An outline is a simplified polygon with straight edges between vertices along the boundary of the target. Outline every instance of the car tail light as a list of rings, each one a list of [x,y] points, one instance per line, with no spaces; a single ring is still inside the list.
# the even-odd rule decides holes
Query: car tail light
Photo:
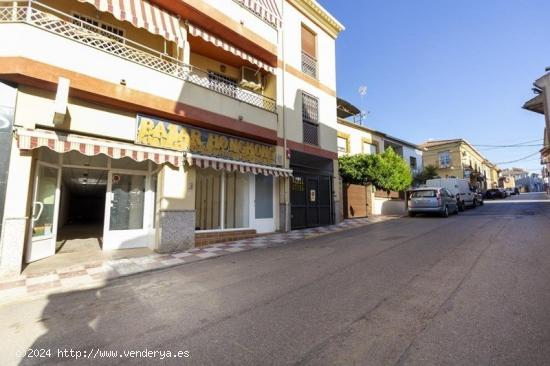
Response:
[[[438,191],[436,195],[436,199],[439,201],[441,198],[441,193]]]

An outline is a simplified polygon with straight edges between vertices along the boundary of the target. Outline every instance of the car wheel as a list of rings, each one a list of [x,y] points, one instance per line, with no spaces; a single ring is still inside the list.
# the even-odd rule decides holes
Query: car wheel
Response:
[[[416,213],[412,212],[410,212],[408,213],[409,217],[415,217],[416,215]]]
[[[449,217],[449,211],[447,206],[445,206],[443,211],[441,215],[443,215],[441,216],[445,218]]]

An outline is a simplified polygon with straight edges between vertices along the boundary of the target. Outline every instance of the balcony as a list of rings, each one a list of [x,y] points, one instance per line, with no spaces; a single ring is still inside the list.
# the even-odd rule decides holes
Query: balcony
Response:
[[[223,80],[218,80],[206,71],[191,65],[186,64],[170,56],[98,27],[35,1],[31,2],[8,2],[0,0],[0,24],[27,24],[46,32],[60,36],[120,58],[195,85],[208,89],[216,93],[270,112],[275,112],[276,108],[275,100],[236,85],[225,85]],[[51,52],[59,52],[61,51],[52,47]]]
[[[317,60],[308,54],[306,52],[302,51],[302,72],[316,79],[317,77]]]

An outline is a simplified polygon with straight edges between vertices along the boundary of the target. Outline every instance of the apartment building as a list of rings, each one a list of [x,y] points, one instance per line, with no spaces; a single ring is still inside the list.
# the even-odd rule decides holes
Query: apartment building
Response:
[[[306,227],[334,222],[334,214],[325,210],[334,210],[339,198],[333,194],[334,172],[337,168],[335,138],[336,114],[325,106],[335,104],[335,39],[343,27],[313,0],[176,0],[43,0],[39,1],[0,1],[0,32],[7,35],[0,50],[0,91],[3,97],[0,136],[3,151],[0,166],[6,168],[8,178],[0,176],[0,189],[6,196],[2,222],[0,273],[19,273],[22,265],[68,251],[149,248],[163,254],[209,243],[291,228],[291,214],[302,209],[296,182],[307,182]]]
[[[361,124],[360,113],[360,109],[341,99],[338,99],[338,112],[337,143],[339,155],[352,154],[370,154],[383,153],[389,146],[408,163],[413,174],[420,172],[423,168],[423,153],[421,148],[416,144],[394,137]]]
[[[550,86],[550,73],[547,73],[535,81],[533,90],[536,94],[536,96],[527,101],[523,106],[524,109],[544,115],[545,125],[543,133],[543,147],[540,151],[541,156],[542,174],[542,178],[547,189],[550,185],[550,118],[548,111],[548,107],[550,104],[550,97],[548,94],[548,90]]]
[[[432,165],[436,167],[440,177],[450,177],[470,179],[473,184],[477,184],[480,188],[484,190],[498,187],[499,168],[482,155],[469,143],[463,139],[453,139],[449,140],[430,140],[420,145],[424,150],[424,166]]]

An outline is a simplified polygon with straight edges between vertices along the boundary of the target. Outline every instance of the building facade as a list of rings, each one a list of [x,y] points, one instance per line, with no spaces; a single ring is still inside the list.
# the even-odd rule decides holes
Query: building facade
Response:
[[[339,98],[338,114],[337,137],[337,146],[339,155],[372,154],[383,153],[389,146],[409,164],[413,175],[422,171],[423,167],[423,151],[418,145],[389,135],[385,133],[366,127],[360,123],[361,119],[357,117],[360,112],[357,108],[344,101]]]
[[[549,114],[550,98],[548,91],[550,88],[550,72],[535,81],[533,89],[537,95],[524,104],[523,108],[530,111],[544,115],[545,126],[543,132],[543,146],[540,151],[541,157],[541,163],[542,167],[541,172],[542,179],[545,186],[544,188],[550,193],[550,118]]]
[[[454,139],[452,140],[434,140],[428,141],[420,145],[424,150],[424,166],[430,165],[436,167],[440,177],[450,177],[470,179],[472,183],[477,185],[480,189],[484,190],[498,187],[499,168],[484,157],[469,143],[465,140],[461,139]]]
[[[23,263],[49,257],[79,238],[95,238],[99,250],[147,247],[164,254],[219,240],[290,229],[291,211],[295,208],[291,196],[293,170],[302,165],[300,154],[315,157],[305,166],[315,168],[311,176],[333,178],[337,168],[335,135],[336,115],[324,107],[335,103],[335,39],[343,27],[313,0],[263,0],[255,2],[226,0],[180,1],[47,0],[43,1],[0,1],[0,32],[9,35],[0,51],[0,77],[2,92],[12,96],[2,106],[3,123],[0,130],[3,153],[0,166],[7,167],[7,178],[0,176],[0,192],[6,196],[2,222],[0,272],[7,274],[18,273]],[[314,198],[327,203],[331,211],[338,202],[331,179],[329,189],[318,187]],[[304,65],[302,52],[295,56],[297,34],[301,34],[306,53],[318,62]],[[317,142],[302,134],[307,122],[317,127]],[[305,95],[317,98],[318,113],[316,121],[310,101]],[[331,221],[309,220],[308,227],[335,222],[330,212]],[[303,33],[302,26],[314,35],[315,44]]]

